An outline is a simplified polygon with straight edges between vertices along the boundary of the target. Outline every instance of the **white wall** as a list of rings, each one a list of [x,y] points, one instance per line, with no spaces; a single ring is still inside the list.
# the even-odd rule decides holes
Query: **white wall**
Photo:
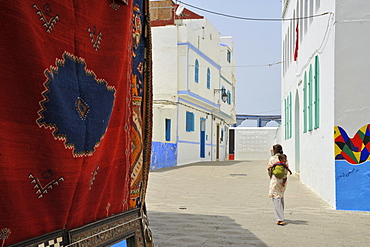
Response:
[[[273,145],[276,144],[276,137],[277,127],[231,127],[235,132],[235,160],[267,160],[271,157],[271,150]]]
[[[158,27],[152,28],[152,32],[153,72],[153,100],[164,100],[177,101],[177,74],[178,70],[177,61],[177,31],[175,26],[168,26],[164,27]]]
[[[370,21],[369,23],[370,15],[369,11],[370,7],[370,1],[357,0],[355,1],[347,1],[341,0],[337,1],[336,12],[341,14],[337,16],[336,23],[336,44],[335,61],[336,65],[335,76],[335,125],[340,126],[345,129],[350,137],[353,137],[359,129],[365,125],[370,123],[370,99],[369,94],[370,68],[370,47]]]
[[[170,142],[172,143],[176,143],[177,139],[177,106],[175,105],[161,104],[154,104],[153,109],[153,122],[154,130],[152,134],[152,141],[161,142],[166,142],[165,137],[165,119],[170,119],[171,121],[171,131]]]
[[[186,27],[187,35],[186,39],[182,39],[182,42],[189,42],[204,53],[213,60],[217,62],[219,57],[219,53],[214,51],[217,51],[220,43],[220,35],[216,28],[206,19],[186,19],[182,21]],[[180,37],[184,37],[183,33]]]
[[[312,22],[307,21],[307,29],[298,29],[302,36],[299,40],[298,60],[294,61],[293,57],[295,45],[295,25],[292,29],[292,22],[283,22],[283,39],[289,30],[290,36],[290,46],[285,46],[283,57],[288,62],[284,65],[286,69],[286,73],[282,72],[282,116],[284,121],[284,101],[291,92],[292,98],[292,123],[293,129],[291,138],[285,140],[284,122],[282,124],[279,131],[281,141],[284,151],[289,157],[290,166],[294,172],[300,172],[300,179],[332,206],[335,206],[335,176],[333,131],[334,123],[334,72],[335,28],[333,15],[325,15],[313,19]],[[315,62],[315,56],[319,56],[320,64],[320,123],[319,128],[304,133],[303,119],[303,92],[304,74],[307,73],[307,80],[308,78],[310,65],[314,68]],[[320,8],[316,11],[314,7],[314,14],[318,14],[326,12],[334,12],[334,1],[320,1]],[[292,18],[296,5],[296,1],[290,1],[285,18]],[[296,108],[296,100],[299,104],[299,108]],[[296,125],[296,119],[298,119],[298,125]],[[312,2],[316,1],[307,1],[307,3]]]

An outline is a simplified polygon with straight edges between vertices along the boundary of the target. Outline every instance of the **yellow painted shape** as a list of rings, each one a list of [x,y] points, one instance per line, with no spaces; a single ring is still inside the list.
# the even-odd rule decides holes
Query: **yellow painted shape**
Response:
[[[353,154],[356,158],[357,160],[357,164],[360,160],[361,152],[353,152]]]
[[[341,135],[339,130],[338,126],[334,126],[334,140],[339,136]]]
[[[366,134],[367,126],[369,125],[365,125],[361,128],[360,128],[359,132],[360,130],[362,133]]]
[[[339,146],[335,144],[335,156],[333,157],[335,157],[340,154],[341,154],[342,151],[339,147]]]

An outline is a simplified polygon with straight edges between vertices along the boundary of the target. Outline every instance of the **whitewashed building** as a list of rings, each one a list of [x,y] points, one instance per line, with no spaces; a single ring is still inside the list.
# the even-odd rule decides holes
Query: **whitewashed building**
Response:
[[[342,210],[351,210],[370,211],[370,164],[369,160],[370,146],[370,68],[370,1],[366,0],[349,1],[345,0],[283,0],[282,17],[289,20],[284,21],[282,25],[283,38],[282,95],[282,110],[283,123],[279,130],[280,141],[289,159],[292,169],[300,175],[300,179],[333,207]]]
[[[232,37],[221,37],[218,31],[205,18],[175,4],[171,1],[150,1],[152,33],[153,61],[153,126],[152,159],[151,168],[154,169],[186,164],[201,161],[227,160],[228,156],[228,139],[229,125],[236,122],[235,107],[235,86],[233,46]]]

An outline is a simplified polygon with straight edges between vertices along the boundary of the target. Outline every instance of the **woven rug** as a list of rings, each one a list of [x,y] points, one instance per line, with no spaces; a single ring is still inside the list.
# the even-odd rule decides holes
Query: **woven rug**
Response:
[[[151,124],[151,52],[146,0],[102,0],[80,1],[35,0],[31,2],[15,0],[0,2],[0,70],[2,77],[0,85],[0,113],[2,117],[0,128],[0,244],[6,246],[62,229],[67,231],[136,208],[143,208],[150,160]]]

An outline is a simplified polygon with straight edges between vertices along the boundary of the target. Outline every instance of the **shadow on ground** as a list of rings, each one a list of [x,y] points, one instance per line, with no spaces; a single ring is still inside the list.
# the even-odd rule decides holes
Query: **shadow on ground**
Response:
[[[201,247],[210,246],[214,247],[229,246],[251,246],[266,247],[267,245],[248,230],[244,229],[232,219],[226,216],[206,215],[200,215],[181,213],[158,212],[152,211],[148,211],[149,224],[151,228],[155,246],[158,247],[182,247],[184,246],[189,247],[194,246]]]
[[[308,225],[308,221],[298,220],[287,220],[289,219],[285,220],[286,224],[290,224],[301,225]]]
[[[163,172],[171,170],[184,168],[186,167],[190,167],[209,166],[215,167],[220,166],[225,167],[235,165],[242,162],[244,163],[247,162],[252,162],[250,161],[224,161],[220,162],[216,161],[203,161],[205,162],[200,162],[182,165],[169,167],[163,168],[154,169],[149,172]]]

